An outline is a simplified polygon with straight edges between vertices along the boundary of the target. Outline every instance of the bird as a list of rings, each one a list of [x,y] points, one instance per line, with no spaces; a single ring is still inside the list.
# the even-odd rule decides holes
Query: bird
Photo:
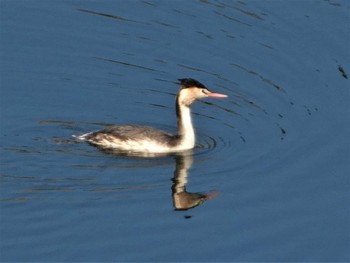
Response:
[[[177,126],[178,130],[176,134],[172,134],[152,127],[132,124],[124,125],[114,125],[98,131],[94,131],[80,135],[73,135],[76,139],[87,142],[102,149],[109,150],[115,150],[123,152],[132,152],[150,154],[160,154],[181,152],[195,148],[195,131],[192,122],[190,106],[197,100],[205,98],[224,98],[229,97],[224,94],[212,92],[204,85],[198,81],[192,78],[184,78],[178,79],[181,86],[176,96],[176,101],[175,105],[177,121]]]

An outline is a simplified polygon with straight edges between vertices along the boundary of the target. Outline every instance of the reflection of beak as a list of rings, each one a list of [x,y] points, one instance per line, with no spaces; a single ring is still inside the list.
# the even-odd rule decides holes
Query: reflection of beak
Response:
[[[206,194],[198,193],[189,193],[185,191],[178,193],[173,193],[173,204],[175,208],[175,210],[186,210],[191,209],[211,199],[213,199],[219,196],[219,192],[205,193]]]
[[[213,199],[219,196],[219,193],[217,192],[213,192],[205,194],[205,201],[212,199]]]
[[[228,97],[228,96],[224,94],[209,92],[211,93],[207,93],[207,96],[211,98],[224,98]]]

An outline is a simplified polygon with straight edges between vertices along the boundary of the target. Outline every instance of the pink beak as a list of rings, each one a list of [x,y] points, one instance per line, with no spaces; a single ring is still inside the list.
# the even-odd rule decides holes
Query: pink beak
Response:
[[[207,97],[214,98],[224,98],[228,97],[228,96],[224,94],[216,93],[211,92],[211,93],[206,94],[209,96]]]

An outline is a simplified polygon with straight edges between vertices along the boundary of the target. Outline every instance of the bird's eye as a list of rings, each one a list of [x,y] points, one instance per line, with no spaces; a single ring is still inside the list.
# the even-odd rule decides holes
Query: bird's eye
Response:
[[[206,94],[207,96],[207,91],[205,89],[201,89],[202,93]]]

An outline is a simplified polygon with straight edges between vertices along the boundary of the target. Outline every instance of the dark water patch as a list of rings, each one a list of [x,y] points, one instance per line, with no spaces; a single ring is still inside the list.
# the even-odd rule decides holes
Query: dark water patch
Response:
[[[125,191],[142,190],[154,189],[159,188],[164,186],[162,185],[143,185],[145,186],[139,185],[135,186],[131,185],[132,186],[116,187],[99,187],[87,190],[89,192],[104,192],[121,191]]]
[[[229,79],[224,77],[219,74],[215,73],[202,69],[195,67],[182,64],[178,64],[178,66],[183,68],[198,72],[202,72],[216,77],[219,79],[223,80],[224,81],[229,81]]]
[[[111,62],[113,63],[122,65],[135,68],[141,69],[149,71],[156,71],[160,72],[165,73],[165,72],[158,70],[154,69],[139,65],[133,64],[127,62],[119,61],[111,59],[104,58],[98,57],[94,57],[95,59],[104,61]]]
[[[167,23],[154,20],[151,22],[153,22],[158,25],[165,27],[173,28],[178,29],[180,28],[174,25],[169,24]]]
[[[6,151],[9,151],[21,154],[36,154],[41,152],[33,149],[26,149],[26,147],[22,147],[24,148],[2,148]]]
[[[274,49],[273,46],[272,46],[268,44],[262,43],[258,43],[261,45],[264,47],[265,47],[269,49]]]
[[[287,132],[286,131],[286,130],[278,125],[279,128],[281,133],[280,139],[283,140],[284,140]]]
[[[121,16],[114,15],[106,13],[99,12],[85,9],[76,9],[79,11],[85,13],[96,15],[104,17],[113,19],[118,21],[125,22],[130,22],[134,23],[147,24],[147,23],[139,21],[128,19]]]
[[[341,3],[336,1],[330,0],[326,0],[324,1],[329,3],[328,4],[332,6],[340,7],[343,5]]]
[[[250,24],[242,21],[236,18],[231,15],[224,14],[218,11],[214,11],[215,14],[224,18],[230,21],[234,22],[250,27],[254,26]]]
[[[267,111],[260,106],[258,105],[250,99],[249,99],[237,92],[234,92],[240,95],[235,95],[234,97],[242,101],[249,106],[258,110],[266,114],[267,114]],[[242,106],[236,102],[232,101],[229,102],[234,105],[240,107],[244,107]]]
[[[21,202],[26,202],[30,201],[30,199],[26,197],[16,197],[14,198],[8,198],[0,199],[0,202],[12,202],[16,203]]]
[[[209,39],[213,39],[213,36],[210,35],[202,31],[197,31],[197,33]]]
[[[63,124],[64,127],[67,127],[71,129],[75,127],[77,125],[85,124],[86,125],[92,125],[108,127],[113,125],[115,124],[107,123],[95,122],[77,121],[58,120],[57,120],[41,120],[37,122],[40,124]],[[71,126],[68,126],[69,125]]]
[[[237,64],[231,63],[230,65],[234,66],[252,75],[257,76],[264,82],[270,85],[279,91],[286,93],[285,89],[283,88],[279,85],[275,83],[271,80],[264,77],[258,73],[252,70],[246,68],[242,66]]]
[[[148,104],[151,106],[152,106],[160,108],[169,108],[167,106],[159,104],[151,103]]]
[[[253,12],[247,11],[237,7],[233,7],[234,9],[235,10],[236,10],[246,15],[259,20],[265,20],[262,17],[257,14]]]
[[[348,79],[348,77],[346,73],[345,72],[345,71],[342,66],[338,65],[338,69],[342,76],[346,79]]]
[[[40,188],[36,188],[28,189],[25,191],[30,192],[38,192],[57,191],[61,192],[72,191],[76,190],[76,188],[64,187],[44,187]]]
[[[201,101],[199,102],[207,105],[210,105],[211,107],[219,109],[224,111],[230,114],[236,115],[237,116],[242,117],[242,115],[235,111],[229,108],[224,107],[219,105],[220,104],[216,104],[206,101]],[[215,117],[211,117],[209,118],[214,118],[215,120]],[[196,114],[195,112],[194,114]]]

